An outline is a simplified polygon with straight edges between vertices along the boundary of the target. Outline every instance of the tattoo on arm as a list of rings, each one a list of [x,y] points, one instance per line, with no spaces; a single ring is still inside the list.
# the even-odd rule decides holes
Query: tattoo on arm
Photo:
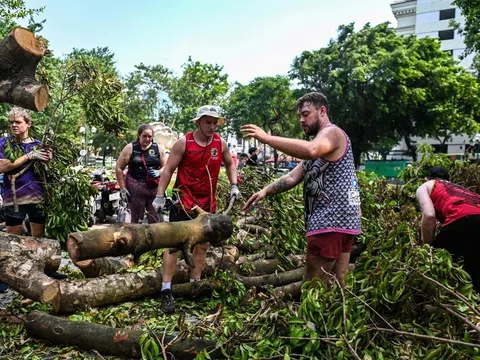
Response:
[[[286,178],[282,177],[280,179],[273,183],[268,186],[267,190],[269,194],[269,195],[273,195],[284,192],[292,188],[294,186],[292,186],[288,183]]]

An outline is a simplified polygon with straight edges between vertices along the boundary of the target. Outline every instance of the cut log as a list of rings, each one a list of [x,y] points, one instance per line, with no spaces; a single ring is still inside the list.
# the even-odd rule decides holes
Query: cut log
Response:
[[[248,277],[236,275],[237,280],[243,283],[247,288],[254,287],[259,288],[264,286],[269,285],[276,287],[286,285],[295,282],[301,281],[305,274],[305,268],[301,268],[297,269],[280,273],[260,276]]]
[[[48,51],[45,47],[45,43],[38,38],[35,37],[33,33],[26,29],[21,27],[17,27],[10,32],[4,40],[0,42],[0,102],[7,102],[29,110],[40,111],[44,110],[48,101],[48,93],[46,87],[38,82],[35,78],[36,69],[40,60]]]
[[[90,307],[96,307],[114,304],[160,293],[162,282],[162,274],[161,269],[156,269],[139,272],[109,275],[100,278],[69,281],[56,281],[46,287],[42,294],[42,301],[51,303],[56,313],[69,313],[86,310]],[[271,275],[248,278],[239,275],[237,279],[247,287],[262,287],[267,285],[280,286],[303,279],[304,269],[302,268],[293,271]],[[191,297],[208,294],[222,284],[209,280],[199,282],[176,284],[172,286],[174,296],[187,296]]]
[[[298,281],[284,286],[278,287],[274,289],[274,293],[277,297],[282,298],[292,299],[296,299],[300,297],[302,283],[304,283],[302,281]]]
[[[243,224],[239,226],[241,229],[246,231],[249,233],[254,234],[258,236],[260,235],[264,235],[268,237],[269,239],[271,236],[271,232],[267,229],[261,226],[247,223],[248,224]]]
[[[80,261],[74,264],[82,271],[86,278],[93,278],[105,275],[111,275],[135,266],[131,255],[123,258],[104,258]],[[222,248],[210,248],[207,253],[206,263],[202,273],[205,276],[212,276],[217,269],[225,269],[237,270],[235,262],[239,257],[239,251],[233,245],[225,245],[223,256],[222,253]],[[186,264],[184,260],[178,262],[175,275],[173,279],[173,283],[179,283],[188,282],[190,278],[190,272],[191,268]]]
[[[135,262],[133,260],[133,256],[130,255],[122,258],[111,258],[111,257],[96,259],[86,260],[80,261],[75,264],[82,272],[86,278],[90,278],[101,277],[99,276],[114,274],[132,267],[135,266]]]
[[[222,242],[230,237],[233,231],[233,225],[231,219],[227,216],[215,214],[201,214],[193,220],[169,223],[161,223],[145,225],[137,224],[116,224],[111,227],[69,234],[67,241],[67,249],[71,258],[75,263],[81,260],[87,260],[110,256],[119,256],[129,254],[137,256],[148,251],[161,248],[176,248],[182,250],[188,265],[192,266],[191,253],[193,247],[197,244],[208,242],[214,246],[219,246]]]
[[[161,269],[156,269],[133,273],[115,274],[93,279],[84,279],[72,281],[60,281],[54,282],[47,286],[42,293],[41,298],[42,302],[51,303],[56,313],[69,313],[86,310],[90,307],[96,307],[118,303],[136,299],[155,294],[160,292],[162,275]]]
[[[238,260],[236,264],[241,270],[249,275],[260,275],[271,274],[277,271],[283,271],[286,269],[282,269],[280,265],[280,261],[277,259],[262,259],[254,261],[249,261],[245,258],[242,258]],[[286,259],[290,264],[293,268],[299,268],[305,266],[305,255],[289,255]]]
[[[24,296],[32,300],[41,301],[41,295],[43,291],[56,281],[50,278],[43,273],[46,271],[53,271],[57,270],[61,262],[61,252],[59,242],[55,240],[42,239],[38,238],[8,234],[2,234],[0,237],[0,280]]]
[[[62,345],[75,346],[88,351],[93,349],[104,355],[113,355],[128,358],[141,358],[140,337],[147,331],[138,329],[126,329],[114,328],[89,322],[79,321],[71,321],[39,311],[32,311],[27,317],[24,325],[27,331],[31,336],[48,341],[55,344]],[[181,340],[174,340],[174,336],[170,335],[165,335],[163,346],[173,342],[166,349],[166,353],[171,353],[175,359],[194,359],[198,353],[205,349],[213,350],[215,347],[215,341],[196,338],[188,338]],[[209,355],[215,358],[221,357],[220,351],[214,351]],[[157,333],[157,339],[163,339],[163,333]]]
[[[271,251],[273,250],[272,246],[263,242],[258,239],[249,239],[249,233],[245,230],[240,229],[237,234],[236,239],[232,244],[238,248],[242,252],[253,253],[257,251],[263,249],[261,250]]]

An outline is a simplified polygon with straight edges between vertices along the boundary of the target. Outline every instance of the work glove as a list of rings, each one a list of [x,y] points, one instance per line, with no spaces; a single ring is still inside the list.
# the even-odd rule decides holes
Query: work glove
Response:
[[[237,184],[232,184],[231,187],[231,198],[235,197],[235,198],[239,199],[241,196],[241,194],[238,188]]]
[[[165,207],[166,199],[164,195],[157,195],[155,199],[152,203],[153,208],[154,208],[157,213],[163,213]]]
[[[124,188],[120,190],[120,196],[121,200],[125,203],[128,203],[131,195],[130,194],[128,190],[129,189]]]
[[[149,168],[148,172],[151,177],[156,178],[160,177],[160,170],[150,169]]]
[[[47,161],[50,160],[51,156],[51,152],[47,151],[48,150],[36,149],[38,150],[33,150],[30,152],[26,154],[27,158],[32,161],[35,160],[43,161]]]

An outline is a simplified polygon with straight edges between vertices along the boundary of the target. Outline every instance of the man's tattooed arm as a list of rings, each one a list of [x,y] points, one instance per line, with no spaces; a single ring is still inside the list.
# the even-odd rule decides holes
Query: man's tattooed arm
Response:
[[[297,166],[294,170],[278,179],[278,180],[271,184],[266,187],[266,191],[268,196],[278,194],[290,190],[301,182],[303,178],[303,175],[301,165],[297,165]]]

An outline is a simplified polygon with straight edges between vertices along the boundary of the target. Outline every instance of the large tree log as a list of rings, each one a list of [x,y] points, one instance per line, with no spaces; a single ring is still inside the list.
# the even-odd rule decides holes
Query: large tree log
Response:
[[[48,51],[45,47],[45,43],[28,30],[21,27],[17,27],[10,32],[4,40],[0,42],[0,102],[7,102],[28,109],[36,111],[41,111],[45,109],[48,101],[48,93],[46,87],[38,82],[35,78],[35,74],[37,66],[40,60]]]
[[[142,334],[146,332],[138,329],[123,329],[115,328],[83,321],[70,321],[66,319],[50,315],[40,311],[33,311],[26,317],[25,327],[28,333],[32,336],[43,339],[55,344],[63,345],[76,346],[85,350],[96,350],[102,354],[109,354],[129,358],[141,358],[141,352],[139,340]],[[215,349],[215,341],[199,339],[187,339],[175,341],[164,350],[173,355],[175,359],[194,359],[198,353],[205,349]],[[167,344],[174,339],[173,335],[165,335],[163,346]],[[214,358],[218,358],[222,356],[219,351],[215,351],[210,355]],[[162,339],[164,333],[157,333],[157,338]]]
[[[61,252],[59,242],[55,240],[42,239],[38,238],[8,234],[2,234],[0,237],[0,280],[24,296],[33,300],[40,301],[42,292],[49,286],[56,281],[45,275],[44,271],[53,271],[57,270],[61,262]]]
[[[192,266],[191,253],[193,247],[197,244],[208,242],[214,246],[219,246],[221,242],[229,238],[233,231],[233,225],[229,217],[222,215],[204,213],[197,216],[194,220],[170,223],[161,223],[145,225],[137,224],[117,224],[107,228],[69,234],[67,241],[67,249],[71,258],[75,263],[81,260],[86,260],[110,256],[119,256],[129,254],[137,256],[150,250],[162,248],[177,248],[182,250],[188,264]]]
[[[47,286],[41,295],[41,301],[51,303],[56,313],[69,313],[88,309],[90,307],[97,307],[132,300],[151,295],[159,294],[161,289],[162,275],[161,269],[157,269],[139,272],[109,275],[100,278],[71,281],[56,281]],[[266,285],[279,286],[302,280],[304,269],[302,268],[293,271],[271,275],[255,277],[250,278],[238,276],[238,280],[248,287],[261,287]],[[220,285],[216,281],[206,281],[177,284],[172,287],[173,295],[178,296],[194,296],[200,294],[207,294]]]

